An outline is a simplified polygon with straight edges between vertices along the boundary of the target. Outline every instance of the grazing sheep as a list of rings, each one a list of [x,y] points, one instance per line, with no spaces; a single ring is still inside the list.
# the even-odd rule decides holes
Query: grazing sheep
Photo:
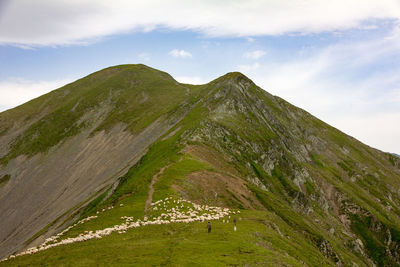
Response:
[[[90,216],[81,220],[54,236],[47,238],[44,243],[36,247],[33,247],[15,255],[11,255],[7,258],[2,259],[1,261],[9,260],[22,255],[32,254],[54,247],[67,244],[86,241],[94,238],[99,239],[112,233],[124,234],[128,229],[133,228],[141,227],[149,225],[158,225],[174,223],[189,223],[199,221],[201,222],[208,221],[207,225],[208,233],[211,233],[211,220],[218,220],[226,216],[230,216],[231,213],[235,214],[241,212],[239,211],[234,212],[227,208],[215,207],[204,205],[199,205],[184,199],[178,199],[174,201],[172,197],[168,197],[163,200],[159,200],[151,204],[151,206],[159,206],[161,214],[152,220],[145,215],[142,221],[139,219],[134,222],[132,216],[124,216],[120,218],[125,221],[124,223],[93,232],[94,231],[85,231],[77,236],[59,240],[63,235],[76,226],[97,218],[99,216]],[[166,209],[166,204],[170,203],[169,200],[174,203],[181,204],[176,206],[171,209]],[[115,208],[111,206],[96,212],[96,214]],[[152,211],[158,211],[158,207],[154,207]],[[236,232],[236,218],[234,218],[235,228]],[[184,210],[185,206],[188,210]]]

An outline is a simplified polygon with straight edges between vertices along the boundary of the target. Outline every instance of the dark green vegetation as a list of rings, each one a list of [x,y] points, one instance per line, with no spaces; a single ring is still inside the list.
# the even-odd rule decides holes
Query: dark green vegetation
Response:
[[[3,186],[10,180],[11,176],[9,174],[5,174],[1,179],[0,177],[0,187]]]
[[[66,142],[73,142],[79,134],[86,131],[88,139],[97,137],[102,133],[122,133],[138,136],[154,126],[169,125],[147,148],[139,160],[113,176],[110,182],[94,190],[86,202],[63,207],[68,217],[53,223],[49,222],[28,237],[47,237],[67,227],[72,221],[98,214],[98,218],[77,226],[66,233],[65,237],[74,237],[85,231],[101,229],[122,223],[121,216],[143,218],[151,184],[153,202],[171,196],[184,198],[198,203],[240,209],[238,231],[234,232],[232,222],[213,221],[213,232],[208,236],[204,223],[153,225],[128,230],[126,234],[114,233],[102,239],[67,245],[0,263],[0,266],[89,266],[93,265],[114,266],[134,265],[143,266],[300,266],[306,264],[310,266],[400,266],[400,158],[371,148],[317,119],[306,112],[264,91],[240,73],[229,73],[207,84],[196,86],[178,83],[167,74],[142,65],[123,65],[102,70],[14,109],[0,114],[0,137],[5,138],[15,126],[15,121],[25,121],[24,128],[8,142],[8,148],[1,152],[2,172],[13,168],[22,154],[27,161],[39,155],[52,155]],[[100,213],[96,213],[110,206],[115,208]],[[73,160],[83,158],[79,153]],[[3,188],[8,190],[8,182]]]

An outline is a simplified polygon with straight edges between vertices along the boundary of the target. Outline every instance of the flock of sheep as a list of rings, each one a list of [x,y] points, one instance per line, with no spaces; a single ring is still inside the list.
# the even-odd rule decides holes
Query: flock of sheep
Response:
[[[44,243],[36,247],[33,247],[19,253],[3,259],[2,261],[12,259],[18,256],[33,254],[57,246],[94,239],[99,239],[114,232],[121,234],[126,233],[127,229],[140,227],[148,225],[157,225],[175,223],[187,223],[199,221],[206,221],[217,220],[226,216],[230,218],[230,214],[240,213],[240,211],[235,212],[227,208],[215,207],[204,205],[199,205],[184,199],[175,199],[171,197],[168,197],[163,200],[159,200],[151,204],[151,217],[144,216],[143,220],[139,219],[134,221],[133,217],[127,216],[120,217],[126,221],[121,224],[95,231],[86,231],[75,237],[70,237],[62,240],[63,235],[76,226],[97,218],[99,216],[90,216],[75,223],[56,235],[46,239]],[[100,210],[103,212],[113,208],[112,206]]]

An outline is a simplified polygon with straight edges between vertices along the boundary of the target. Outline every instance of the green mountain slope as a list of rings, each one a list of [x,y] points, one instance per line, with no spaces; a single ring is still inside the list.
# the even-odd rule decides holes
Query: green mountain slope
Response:
[[[0,257],[45,244],[40,252],[9,259],[0,264],[5,266],[46,265],[86,266],[98,263],[105,266],[137,265],[208,266],[266,266],[287,265],[400,266],[400,159],[394,155],[373,149],[348,136],[289,103],[264,91],[241,73],[229,73],[207,84],[197,86],[180,84],[167,74],[142,65],[123,65],[102,70],[14,109],[0,113],[1,177],[5,177],[0,188],[0,216],[2,227],[0,231]],[[218,219],[193,214],[193,221],[186,223],[186,216],[195,209],[190,203],[226,208],[231,212]],[[206,220],[212,221],[212,232],[207,234]],[[63,231],[63,235],[49,241],[43,240]],[[162,213],[173,212],[164,223]],[[106,235],[92,238],[97,229]],[[237,222],[237,232],[233,228],[233,217]],[[58,244],[45,250],[46,244]],[[91,240],[72,242],[84,237]],[[180,198],[190,202],[179,204]],[[113,227],[120,230],[104,230]],[[209,211],[199,208],[200,213]]]

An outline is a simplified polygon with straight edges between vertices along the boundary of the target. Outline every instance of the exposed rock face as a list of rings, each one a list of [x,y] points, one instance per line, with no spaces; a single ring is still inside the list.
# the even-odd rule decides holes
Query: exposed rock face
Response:
[[[331,127],[302,110],[264,91],[241,73],[229,73],[207,84],[199,86],[180,85],[167,74],[141,65],[114,67],[98,72],[15,109],[0,114],[0,155],[1,159],[0,176],[10,175],[10,179],[0,189],[0,257],[22,248],[28,239],[61,216],[63,221],[84,206],[89,198],[113,184],[146,153],[148,147],[158,141],[164,141],[175,136],[184,153],[189,153],[210,164],[218,174],[206,170],[194,172],[186,177],[187,186],[175,184],[174,189],[181,194],[201,202],[202,197],[193,192],[201,189],[204,198],[215,199],[215,204],[236,205],[243,208],[272,211],[314,244],[325,257],[337,265],[351,265],[350,257],[337,247],[346,247],[354,257],[360,257],[366,265],[376,264],[381,266],[400,265],[400,158],[371,148]],[[55,232],[60,223],[54,223],[53,228]]]
[[[384,223],[392,226],[383,226],[382,222],[372,223],[380,220],[375,216],[382,216],[399,221],[399,193],[396,194],[396,201],[391,196],[399,189],[398,161],[390,155],[370,148],[314,118],[307,113],[294,107],[280,99],[260,90],[250,82],[239,82],[248,79],[241,75],[233,79],[228,74],[213,85],[217,88],[221,87],[206,105],[213,110],[209,119],[202,122],[201,126],[189,134],[188,140],[205,143],[232,157],[236,164],[246,167],[248,181],[259,188],[282,196],[294,210],[321,221],[320,215],[327,217],[321,219],[339,226],[341,233],[330,232],[332,228],[326,229],[331,235],[350,234],[350,242],[357,243],[353,249],[366,257],[369,263],[374,262],[380,265],[399,264],[398,254],[392,252],[400,245],[398,238],[394,245],[389,234],[398,228],[389,220]],[[318,245],[322,253],[341,266],[342,261],[327,240],[320,240]],[[363,246],[359,236],[366,242],[371,241],[369,235],[374,236],[382,243],[380,254],[374,253],[374,245]],[[358,218],[364,218],[369,222],[365,232],[361,229],[357,229]],[[397,213],[387,212],[389,203],[393,203],[396,207]],[[221,105],[215,104],[216,99]],[[373,210],[374,215],[367,210]],[[213,104],[218,107],[212,109]]]

